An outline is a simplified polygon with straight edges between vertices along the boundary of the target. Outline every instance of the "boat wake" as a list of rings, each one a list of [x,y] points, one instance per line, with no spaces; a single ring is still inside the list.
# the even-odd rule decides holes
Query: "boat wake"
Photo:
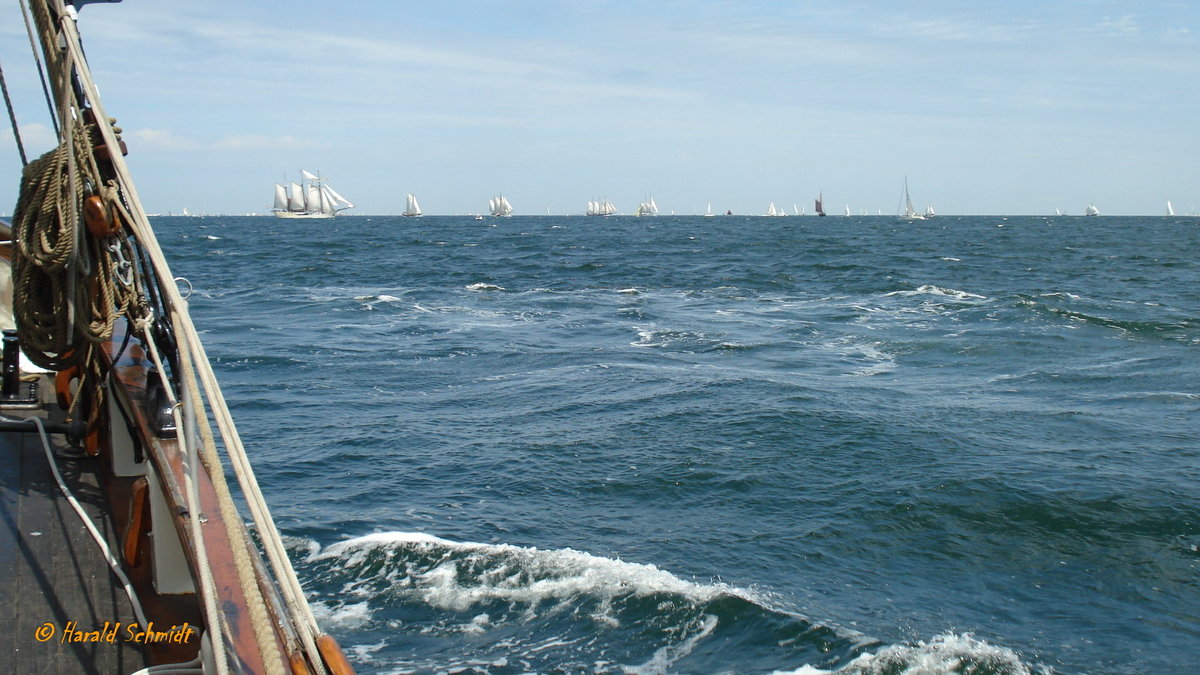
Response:
[[[391,532],[368,535],[311,551],[302,568],[316,592],[317,617],[333,631],[353,635],[343,640],[354,659],[365,666],[436,671],[650,673],[706,671],[716,664],[735,664],[751,672],[846,673],[908,672],[907,666],[923,672],[1028,673],[1015,654],[966,636],[939,638],[928,644],[887,647],[856,634],[817,624],[791,612],[773,608],[769,595],[716,582],[690,582],[654,566],[601,557],[570,549],[545,550],[507,545],[451,541],[420,533]]]

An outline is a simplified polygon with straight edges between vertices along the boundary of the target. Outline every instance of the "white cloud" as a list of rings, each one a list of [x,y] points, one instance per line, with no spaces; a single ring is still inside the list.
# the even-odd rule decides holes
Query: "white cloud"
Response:
[[[200,148],[201,144],[194,140],[178,137],[168,130],[150,129],[141,129],[133,131],[126,131],[121,135],[133,145],[151,150],[192,150]]]

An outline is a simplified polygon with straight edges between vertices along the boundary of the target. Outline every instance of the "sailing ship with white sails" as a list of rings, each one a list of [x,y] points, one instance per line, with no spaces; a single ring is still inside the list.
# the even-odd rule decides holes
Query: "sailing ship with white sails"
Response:
[[[1092,203],[1089,203],[1085,209],[1084,214],[1086,216],[1098,216],[1100,212],[1096,206]]]
[[[489,201],[489,210],[492,216],[499,217],[510,217],[513,212],[513,207],[506,197],[501,194],[491,198]]]
[[[406,206],[405,211],[401,214],[404,216],[414,217],[421,216],[422,214],[420,207],[414,194],[408,192],[406,199]]]
[[[280,218],[331,218],[337,215],[339,211],[355,206],[329,186],[326,179],[302,169],[300,182],[290,182],[286,189],[283,184],[275,183],[273,214]]]
[[[586,207],[585,214],[591,216],[609,216],[615,214],[617,209],[606,197],[601,200],[596,200],[588,201]]]
[[[649,216],[658,215],[659,210],[652,196],[647,196],[646,200],[640,203],[634,214],[640,216]]]

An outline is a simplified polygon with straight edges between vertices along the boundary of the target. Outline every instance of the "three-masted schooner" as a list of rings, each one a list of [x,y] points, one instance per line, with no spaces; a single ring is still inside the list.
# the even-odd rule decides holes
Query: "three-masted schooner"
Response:
[[[503,194],[489,199],[489,210],[492,216],[499,217],[510,217],[513,212],[513,208],[511,204]]]
[[[275,184],[273,214],[280,218],[331,218],[337,215],[339,211],[355,206],[339,194],[329,186],[326,179],[301,169],[301,183],[291,182],[287,188],[280,183]]]
[[[588,201],[586,207],[585,214],[591,216],[607,216],[615,214],[617,209],[607,198],[599,200]]]

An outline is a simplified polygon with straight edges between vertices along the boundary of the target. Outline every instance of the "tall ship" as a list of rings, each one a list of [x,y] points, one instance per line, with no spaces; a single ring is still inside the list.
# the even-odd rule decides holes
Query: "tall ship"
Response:
[[[355,206],[329,186],[326,179],[305,170],[301,170],[301,182],[290,182],[287,187],[279,183],[275,184],[273,214],[280,218],[333,218],[340,211],[351,208]]]
[[[492,216],[501,217],[510,217],[513,212],[513,208],[511,204],[504,195],[501,194],[494,197],[489,200],[489,210]]]
[[[1097,207],[1093,203],[1089,203],[1084,211],[1084,216],[1098,216],[1100,213]]]
[[[826,213],[823,206],[823,193],[819,193],[818,197],[815,200],[815,206],[814,208],[817,216],[823,217],[826,216]]]
[[[658,215],[659,209],[652,196],[648,195],[646,199],[638,205],[638,207],[635,212],[635,215],[640,216],[651,216]]]
[[[607,216],[614,215],[617,210],[613,203],[606,198],[588,202],[585,210],[585,214],[591,216]]]
[[[143,207],[124,157],[128,148],[100,98],[78,32],[92,12],[113,10],[87,7],[82,14],[62,0],[27,0],[30,36],[44,81],[58,146],[37,158],[26,158],[17,124],[12,127],[24,167],[11,225],[0,234],[0,274],[11,287],[0,303],[4,331],[0,433],[3,455],[0,547],[6,562],[0,585],[0,602],[6,609],[7,671],[23,673],[352,673],[352,668],[334,639],[320,628],[297,577],[184,299]]]

